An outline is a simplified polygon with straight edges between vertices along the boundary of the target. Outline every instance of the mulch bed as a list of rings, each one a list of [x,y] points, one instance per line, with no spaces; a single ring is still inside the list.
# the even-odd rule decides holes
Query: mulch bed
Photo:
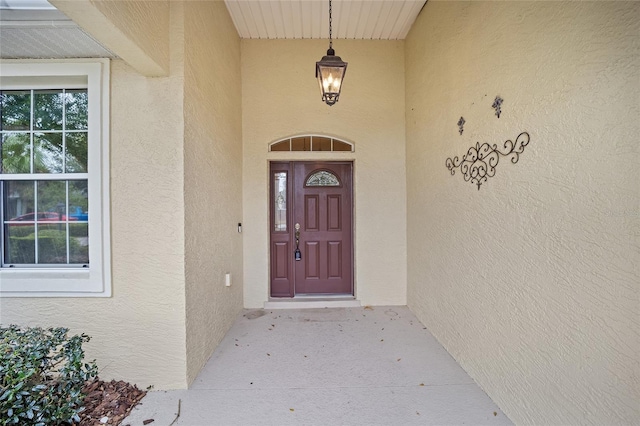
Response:
[[[83,387],[83,392],[86,396],[84,400],[85,410],[79,414],[81,420],[78,426],[120,425],[123,419],[127,417],[131,411],[140,401],[146,395],[146,391],[140,390],[135,386],[123,381],[115,381],[107,382],[97,379],[88,383]]]

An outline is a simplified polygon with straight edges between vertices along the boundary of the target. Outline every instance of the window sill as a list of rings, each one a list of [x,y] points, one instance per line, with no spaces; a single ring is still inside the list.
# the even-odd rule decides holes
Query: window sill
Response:
[[[20,268],[9,270],[4,269],[0,271],[0,297],[107,297],[111,296],[110,285],[106,285],[106,279],[97,272],[90,269],[73,270],[60,268],[60,269],[49,268],[45,270]]]

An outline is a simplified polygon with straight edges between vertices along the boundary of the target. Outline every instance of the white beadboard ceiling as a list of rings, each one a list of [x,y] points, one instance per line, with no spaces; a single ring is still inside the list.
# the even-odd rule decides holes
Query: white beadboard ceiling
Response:
[[[0,58],[62,58],[85,57],[116,57],[113,53],[101,45],[66,16],[44,0],[0,0]],[[329,39],[329,0],[224,0],[240,37],[251,39]],[[426,0],[332,0],[332,26],[334,39],[353,39],[392,40],[405,38]]]
[[[0,0],[0,59],[51,58],[106,57],[114,58],[115,55],[95,40],[65,15],[52,6],[45,0]]]
[[[329,0],[224,0],[227,6],[239,35],[243,38],[266,39],[329,39]],[[426,0],[332,0],[332,35],[334,39],[375,39],[392,40],[405,38]]]

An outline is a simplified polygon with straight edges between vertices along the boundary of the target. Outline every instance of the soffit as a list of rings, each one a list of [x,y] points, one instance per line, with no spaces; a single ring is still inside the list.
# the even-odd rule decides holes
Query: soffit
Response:
[[[329,1],[323,0],[224,0],[240,37],[250,39],[329,39]],[[389,40],[404,39],[425,3],[425,0],[332,0],[332,35],[334,39],[358,39]]]
[[[0,58],[9,59],[38,58],[116,57],[64,14],[44,0],[0,0]],[[224,0],[240,38],[275,39],[329,39],[329,2],[324,0]],[[360,39],[387,40],[404,39],[426,0],[332,0],[332,23],[334,39]]]
[[[95,40],[65,15],[53,7],[45,0],[0,0],[0,58],[6,59],[43,58],[116,57],[115,55]]]

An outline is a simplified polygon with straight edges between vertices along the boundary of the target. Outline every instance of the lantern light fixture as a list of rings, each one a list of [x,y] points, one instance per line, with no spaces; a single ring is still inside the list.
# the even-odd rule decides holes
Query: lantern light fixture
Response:
[[[342,84],[346,70],[348,64],[342,60],[339,56],[335,56],[335,52],[332,46],[332,5],[331,0],[329,0],[329,48],[327,51],[327,55],[322,57],[320,61],[316,62],[316,74],[322,95],[322,99],[327,105],[332,106],[338,101],[340,94]]]

